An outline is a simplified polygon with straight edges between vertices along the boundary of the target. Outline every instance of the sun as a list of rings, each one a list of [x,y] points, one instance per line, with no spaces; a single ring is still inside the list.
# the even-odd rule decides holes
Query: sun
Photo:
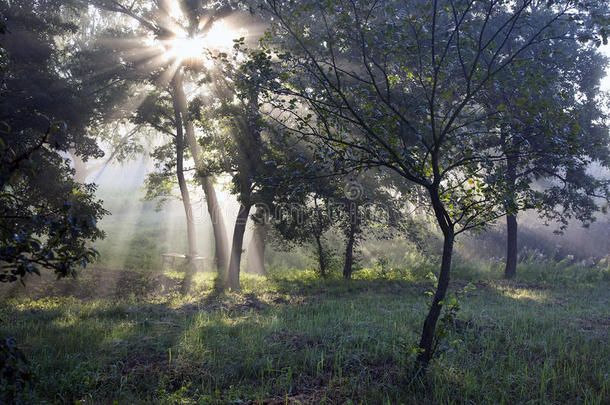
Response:
[[[210,30],[204,35],[188,36],[187,34],[179,35],[169,41],[168,47],[168,51],[171,57],[182,61],[193,60],[205,60],[206,56],[209,52],[213,53],[230,49],[233,45],[233,40],[237,38],[238,33],[230,29],[225,22],[221,20],[213,24]]]
[[[238,38],[238,33],[228,27],[224,20],[220,20],[212,25],[211,29],[207,33],[204,38],[206,45],[209,49],[218,50],[225,50],[229,49],[233,46],[234,42],[233,41]]]
[[[174,57],[181,60],[198,59],[203,57],[205,48],[203,38],[199,36],[194,37],[176,37],[170,41],[170,46],[169,53]]]

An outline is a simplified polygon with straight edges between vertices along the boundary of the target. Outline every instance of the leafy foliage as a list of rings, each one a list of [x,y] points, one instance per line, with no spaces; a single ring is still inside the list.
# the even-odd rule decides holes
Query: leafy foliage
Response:
[[[14,338],[2,338],[0,341],[0,400],[17,404],[25,403],[22,397],[25,388],[35,379],[29,368],[28,362],[22,352],[17,346]]]
[[[62,12],[77,9],[70,8],[75,4],[52,1],[32,7],[19,2],[3,3],[0,10],[7,20],[7,32],[4,36],[2,44],[6,51],[0,98],[0,120],[2,124],[0,131],[0,282],[10,282],[20,280],[33,273],[40,274],[41,268],[50,268],[60,277],[75,274],[77,268],[85,266],[96,258],[97,252],[85,242],[104,236],[95,224],[106,212],[94,196],[95,186],[78,184],[72,178],[73,172],[68,161],[59,154],[77,144],[81,154],[98,156],[100,152],[93,139],[87,137],[86,129],[93,114],[94,107],[81,91],[77,83],[61,73],[62,60],[54,38],[74,33],[77,27],[62,18]]]
[[[40,274],[40,268],[52,268],[58,276],[74,275],[78,266],[85,266],[96,258],[97,252],[86,245],[86,240],[94,240],[104,235],[96,226],[98,219],[106,212],[99,201],[94,200],[95,186],[75,183],[70,177],[71,173],[68,163],[52,150],[45,147],[47,135],[40,135],[39,143],[25,150],[20,150],[4,141],[4,134],[2,132],[0,170],[1,175],[0,188],[0,235],[1,240],[0,257],[1,266],[0,281],[5,282],[15,281],[33,273]],[[44,176],[39,174],[44,169]]]
[[[498,174],[507,159],[506,148],[493,147],[493,141],[514,116],[502,115],[507,105],[500,104],[486,110],[482,103],[483,95],[512,84],[505,72],[516,72],[529,77],[538,71],[536,58],[569,46],[581,47],[598,34],[605,38],[605,26],[597,24],[610,10],[605,2],[472,1],[415,1],[411,2],[366,0],[356,2],[339,0],[294,2],[268,0],[261,7],[273,22],[263,41],[264,51],[276,61],[266,73],[268,78],[262,91],[269,115],[289,134],[315,144],[314,160],[337,162],[345,170],[380,168],[394,172],[426,194],[429,205],[444,236],[443,254],[437,290],[423,329],[418,360],[425,367],[431,358],[435,327],[449,283],[454,240],[456,235],[469,230],[481,230],[498,218],[515,210],[511,198],[515,191],[514,179]],[[584,151],[570,143],[561,149],[562,156],[581,158]],[[554,110],[564,107],[551,92],[539,94]],[[515,86],[515,99],[528,100],[528,91]],[[558,69],[559,81],[571,81],[571,71]],[[529,150],[524,157],[528,163],[534,159],[536,153]],[[565,201],[574,201],[573,192],[569,190]],[[583,201],[584,213],[592,209]],[[565,129],[577,127],[572,120]]]

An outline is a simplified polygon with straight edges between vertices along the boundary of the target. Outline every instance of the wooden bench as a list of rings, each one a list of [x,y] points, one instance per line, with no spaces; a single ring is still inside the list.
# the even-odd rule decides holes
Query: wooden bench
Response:
[[[186,262],[187,256],[183,254],[175,253],[165,253],[161,255],[162,257],[162,270],[169,268],[175,269],[176,259],[180,259],[182,261]],[[193,260],[198,270],[200,271],[204,269],[205,265],[206,258],[199,256],[194,256]]]

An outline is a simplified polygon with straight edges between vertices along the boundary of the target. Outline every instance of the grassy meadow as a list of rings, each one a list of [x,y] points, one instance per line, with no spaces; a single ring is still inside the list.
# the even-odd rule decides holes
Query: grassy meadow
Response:
[[[414,358],[409,349],[419,337],[431,281],[422,276],[425,270],[368,268],[357,272],[355,280],[318,279],[312,271],[274,271],[268,279],[244,274],[242,293],[220,293],[214,289],[214,273],[199,273],[194,293],[184,298],[178,294],[180,272],[151,273],[88,269],[78,280],[32,281],[25,289],[17,284],[3,289],[0,335],[13,335],[29,361],[28,366],[35,377],[22,398],[25,403],[90,404],[353,404],[473,404],[610,404],[610,269],[580,268],[562,263],[526,263],[521,264],[517,281],[500,281],[500,268],[475,269],[458,265],[450,290],[455,291],[470,282],[476,287],[461,299],[461,308],[424,379],[411,379]]]

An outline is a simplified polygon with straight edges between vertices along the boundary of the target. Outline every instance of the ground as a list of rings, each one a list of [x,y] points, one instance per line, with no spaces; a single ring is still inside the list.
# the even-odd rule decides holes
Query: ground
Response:
[[[130,404],[135,403],[233,403],[237,404],[398,403],[416,404],[465,403],[513,404],[520,403],[610,404],[610,283],[607,273],[599,272],[585,278],[529,277],[509,283],[495,278],[462,280],[459,271],[451,287],[454,292],[471,281],[477,288],[462,298],[457,320],[448,325],[449,336],[444,339],[425,379],[412,380],[413,355],[410,349],[420,333],[431,282],[384,272],[361,272],[354,281],[320,280],[310,271],[274,273],[270,279],[244,275],[243,292],[220,294],[213,289],[213,273],[200,273],[194,293],[187,297],[177,295],[180,273],[153,274],[90,269],[79,280],[31,282],[25,291],[17,285],[4,288],[0,336],[13,335],[25,354],[36,378],[23,397],[32,403]]]

